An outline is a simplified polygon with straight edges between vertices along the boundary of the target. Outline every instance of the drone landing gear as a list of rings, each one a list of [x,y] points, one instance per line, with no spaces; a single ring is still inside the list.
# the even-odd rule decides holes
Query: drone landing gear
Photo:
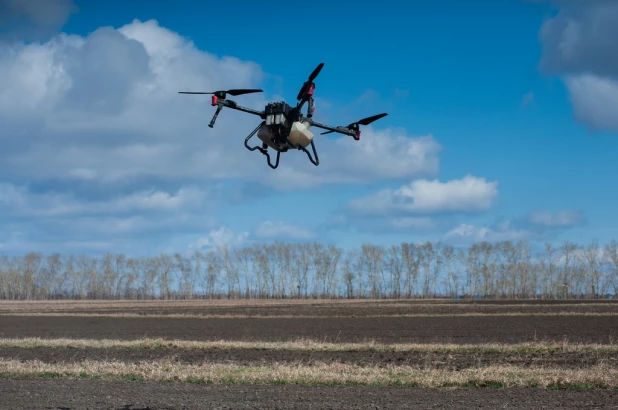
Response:
[[[257,145],[253,147],[248,146],[248,142],[258,131],[265,123],[264,121],[254,129],[246,138],[244,144],[247,149],[251,151],[259,150],[262,154],[266,156],[268,165],[273,169],[275,169],[279,166],[280,155],[282,151],[277,150],[276,160],[274,166],[271,162],[271,159],[267,149],[264,148]],[[307,155],[310,161],[313,165],[318,166],[319,164],[319,159],[315,147],[313,140],[310,142],[313,153],[313,157],[309,151],[305,147],[298,145],[293,144],[287,136],[285,141],[292,147],[304,151]],[[315,161],[313,158],[315,156]]]
[[[304,151],[307,155],[310,161],[313,165],[317,166],[319,165],[319,161],[318,154],[317,154],[313,140],[312,139],[310,144],[312,148],[313,154],[315,158],[315,161],[312,157],[310,153],[306,148],[299,145],[295,145],[290,141],[289,137],[286,137],[287,143],[291,146],[300,150]]]
[[[269,166],[273,169],[277,168],[279,164],[280,155],[281,151],[277,151],[276,161],[274,165],[271,162],[270,156],[267,150],[259,146],[249,147],[248,142],[258,131],[265,123],[264,121],[254,129],[251,134],[246,137],[244,145],[247,149],[251,151],[258,150],[267,157],[267,162]]]

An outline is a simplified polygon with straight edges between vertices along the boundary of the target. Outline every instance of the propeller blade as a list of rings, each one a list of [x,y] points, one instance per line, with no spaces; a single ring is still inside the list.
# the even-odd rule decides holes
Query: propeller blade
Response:
[[[383,114],[378,114],[373,116],[362,119],[357,122],[350,124],[346,127],[344,127],[351,131],[356,130],[358,130],[358,125],[368,125],[375,121],[388,115],[387,113],[381,113]],[[328,130],[330,131],[322,132],[321,135],[323,135],[328,134],[336,131],[334,131]],[[342,127],[337,127],[340,128],[344,128]]]
[[[233,96],[235,96],[252,93],[263,92],[263,90],[259,89],[232,89],[234,90],[229,90],[225,92]]]
[[[190,92],[186,91],[182,92],[178,92],[181,94],[213,94],[222,95],[229,94],[233,96],[235,96],[252,93],[263,92],[263,90],[259,89],[233,89],[231,90],[224,91],[208,92]]]
[[[313,71],[310,75],[308,79],[302,86],[297,96],[297,100],[301,100],[302,97],[303,99],[303,95],[307,90],[310,85],[311,85],[322,69],[324,65],[324,63],[320,63]]]
[[[318,75],[322,69],[324,65],[324,63],[320,63],[309,76],[309,81],[312,82]]]
[[[357,124],[364,125],[368,125],[373,122],[388,115],[387,113],[384,113],[380,114],[365,118],[355,123]]]

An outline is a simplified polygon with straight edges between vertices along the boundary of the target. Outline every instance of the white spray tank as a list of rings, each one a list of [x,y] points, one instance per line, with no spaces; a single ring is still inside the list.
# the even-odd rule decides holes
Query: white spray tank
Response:
[[[298,121],[293,122],[289,137],[290,141],[295,145],[299,145],[305,148],[310,145],[313,138],[313,133],[309,130],[310,125],[311,124],[307,121],[300,122]]]

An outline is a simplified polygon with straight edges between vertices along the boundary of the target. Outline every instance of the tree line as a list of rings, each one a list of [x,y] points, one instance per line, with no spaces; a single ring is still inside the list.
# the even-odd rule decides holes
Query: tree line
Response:
[[[602,247],[596,241],[586,246],[567,241],[560,245],[544,244],[542,250],[534,252],[528,241],[480,242],[462,250],[441,242],[411,243],[389,246],[364,244],[359,248],[346,251],[339,247],[316,242],[300,243],[272,242],[236,248],[224,246],[215,249],[184,254],[178,253],[136,258],[120,254],[107,253],[101,256],[29,253],[23,256],[0,256],[0,299],[12,300],[59,299],[180,299],[215,298],[411,298],[462,297],[503,298],[597,298],[618,294],[618,243],[614,240]]]

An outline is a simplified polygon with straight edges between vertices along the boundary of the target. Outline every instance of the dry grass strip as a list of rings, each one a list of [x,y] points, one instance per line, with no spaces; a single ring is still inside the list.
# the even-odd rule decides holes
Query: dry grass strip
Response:
[[[564,342],[534,342],[514,344],[487,343],[483,344],[412,344],[408,343],[400,344],[382,344],[373,342],[357,343],[331,343],[321,342],[309,339],[300,339],[296,341],[280,342],[207,341],[166,340],[161,338],[133,340],[101,339],[73,339],[63,338],[55,339],[33,338],[21,338],[17,339],[0,339],[0,348],[39,348],[104,349],[109,348],[124,349],[244,349],[341,352],[360,351],[373,352],[377,351],[412,352],[439,352],[443,353],[490,352],[510,354],[515,353],[533,353],[537,354],[554,353],[618,353],[618,344],[584,344]]]
[[[421,370],[406,366],[366,367],[336,363],[331,364],[319,363],[315,365],[274,364],[269,366],[242,366],[231,364],[218,364],[210,363],[185,365],[170,361],[160,361],[133,363],[92,361],[76,363],[46,363],[35,361],[0,360],[0,378],[42,377],[49,378],[75,378],[156,381],[173,381],[199,383],[238,384],[275,384],[389,386],[409,386],[429,388],[444,387],[483,387],[506,388],[520,387],[589,389],[594,388],[618,388],[618,369],[603,365],[582,369],[524,369],[512,366],[495,366],[457,371],[445,370]]]

